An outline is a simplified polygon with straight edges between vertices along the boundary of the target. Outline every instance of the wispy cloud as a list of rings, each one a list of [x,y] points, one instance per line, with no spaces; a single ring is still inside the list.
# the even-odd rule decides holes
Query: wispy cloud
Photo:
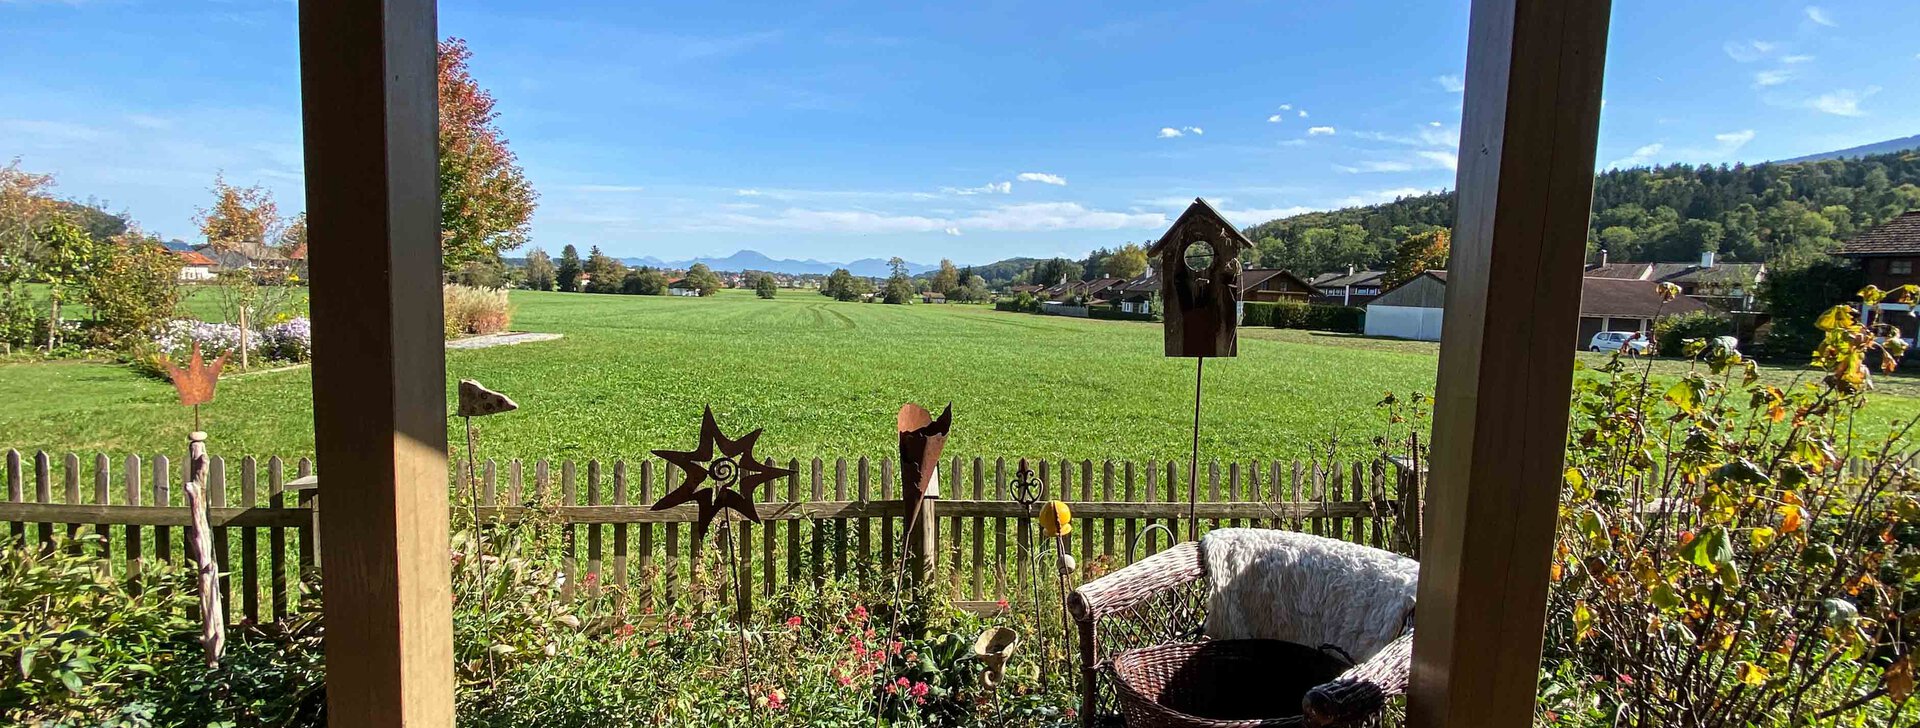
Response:
[[[1625,168],[1648,165],[1664,148],[1664,144],[1658,143],[1651,143],[1637,148],[1628,156],[1614,161],[1608,164],[1608,168]]]
[[[1435,190],[1414,187],[1403,187],[1389,189],[1364,192],[1342,198],[1337,201],[1337,206],[1346,207],[1372,205],[1391,201],[1402,198],[1430,194]]]
[[[1272,123],[1278,123],[1283,122],[1284,116],[1280,114],[1274,114],[1267,117],[1267,122]]]
[[[963,228],[1023,232],[1072,229],[1109,230],[1141,228],[1158,228],[1167,224],[1169,218],[1163,213],[1118,212],[1090,209],[1072,202],[1007,205],[975,213],[956,222]]]
[[[1755,73],[1753,85],[1757,88],[1764,88],[1783,84],[1797,77],[1797,73],[1789,69],[1781,69],[1765,70]]]
[[[1729,155],[1737,151],[1755,138],[1756,132],[1751,129],[1719,134],[1715,135],[1715,139],[1721,146],[1723,154]]]
[[[745,188],[743,189],[738,189],[735,194],[739,196],[758,196],[763,193],[757,189]]]
[[[1729,57],[1738,62],[1745,63],[1757,61],[1767,57],[1775,51],[1778,47],[1776,43],[1758,40],[1747,41],[1727,41],[1723,46],[1723,50]]]
[[[1830,114],[1851,117],[1865,116],[1866,112],[1860,108],[1860,103],[1883,90],[1878,86],[1869,86],[1863,90],[1841,89],[1811,98],[1803,102],[1803,106]]]
[[[1308,129],[1308,135],[1313,136],[1334,135],[1336,131],[1335,127],[1329,126],[1315,126]]]
[[[1025,182],[1033,182],[1058,186],[1066,186],[1067,182],[1063,177],[1049,173],[1033,172],[1025,172],[1017,175],[1016,179]]]
[[[1805,7],[1805,13],[1809,20],[1820,25],[1830,27],[1838,27],[1838,23],[1834,21],[1829,12],[1825,9],[1819,6],[1810,6]]]
[[[1334,169],[1346,173],[1382,173],[1406,172],[1414,170],[1414,165],[1408,162],[1388,160],[1370,160],[1361,162],[1355,165],[1335,165]]]
[[[980,186],[965,188],[943,187],[941,191],[947,194],[966,196],[982,194],[1007,194],[1011,192],[1012,183],[1007,181],[991,182]]]
[[[1800,64],[1810,62],[1815,60],[1815,56],[1806,54],[1799,54],[1795,55],[1790,55],[1782,57],[1780,61],[1785,64]]]
[[[1458,152],[1427,150],[1416,152],[1417,156],[1429,162],[1451,170],[1457,171],[1458,159]]]
[[[1163,227],[1168,221],[1167,215],[1159,212],[1122,212],[1096,209],[1070,202],[1007,204],[952,216],[889,213],[857,209],[821,209],[791,208],[770,213],[757,214],[752,211],[731,211],[689,220],[685,230],[708,232],[739,232],[766,231],[874,234],[926,233],[958,236],[964,230],[1027,232],[1062,230],[1098,230],[1149,229]]]
[[[1180,128],[1170,127],[1164,127],[1160,129],[1157,136],[1160,138],[1175,138],[1185,136],[1190,134],[1197,136],[1204,134],[1204,130],[1196,126],[1185,126]]]
[[[959,236],[963,234],[959,228],[950,226],[943,229],[944,234],[951,236]]]
[[[1432,79],[1446,91],[1452,93],[1459,93],[1464,91],[1465,87],[1463,78],[1460,75],[1449,74],[1436,77]]]

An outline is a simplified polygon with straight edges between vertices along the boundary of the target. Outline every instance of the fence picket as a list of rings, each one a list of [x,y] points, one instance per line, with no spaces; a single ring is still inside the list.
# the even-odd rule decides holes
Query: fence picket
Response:
[[[153,487],[153,505],[167,507],[172,506],[170,494],[170,462],[165,454],[155,455],[151,463]],[[153,557],[162,565],[172,563],[171,544],[171,528],[167,526],[155,526],[153,530],[154,534],[154,548]]]
[[[6,455],[7,502],[14,503],[24,502],[23,475],[21,457],[17,450],[9,449]],[[26,526],[20,522],[15,521],[8,524],[13,545],[22,545],[25,541]]]
[[[846,519],[840,518],[834,521],[835,546],[833,575],[836,580],[846,579],[848,545],[852,542],[848,538],[848,524]],[[837,458],[835,468],[834,501],[846,501],[848,497],[847,461],[843,458]]]
[[[262,619],[260,599],[258,544],[259,530],[250,526],[240,529],[242,576],[242,613],[246,619],[257,624]],[[242,462],[240,505],[249,509],[257,507],[259,495],[256,460],[249,456]]]
[[[799,555],[801,551],[801,525],[797,522],[788,522],[782,525],[786,535],[787,557],[786,581],[790,587],[801,583],[803,576],[799,564]],[[788,465],[790,473],[786,479],[786,502],[800,502],[799,490],[800,466],[798,459],[790,459]]]
[[[63,457],[63,490],[64,502],[71,505],[80,504],[80,462],[77,454],[69,453]],[[76,556],[81,553],[81,545],[78,540],[80,524],[67,524],[65,534],[69,553]]]
[[[111,467],[110,460],[103,452],[94,457],[94,481],[93,502],[98,505],[111,505]],[[113,550],[113,538],[109,524],[96,521],[94,530],[99,539],[97,553],[101,560],[103,569],[110,569]]]
[[[270,600],[273,619],[278,620],[288,615],[289,578],[286,557],[286,540],[288,535],[282,526],[269,527],[267,534],[271,571],[269,580]],[[276,509],[286,508],[283,462],[278,456],[268,460],[268,487],[269,507]]]
[[[638,525],[639,555],[639,565],[642,582],[639,601],[644,611],[653,608],[656,603],[655,585],[659,580],[659,576],[654,570],[654,526],[648,522]],[[650,458],[640,462],[640,479],[639,502],[650,506],[654,501],[653,481],[654,477],[654,463]]]
[[[223,525],[211,526],[212,532],[209,536],[213,547],[215,565],[218,575],[217,586],[222,613],[231,619],[239,613],[234,607],[234,592],[231,586],[231,529]],[[208,508],[221,508],[226,506],[225,460],[218,456],[209,456],[208,461],[208,472],[204,474],[207,480],[202,486]],[[186,534],[194,529],[183,529],[183,546],[191,550],[191,542]],[[247,458],[243,463],[243,468],[251,464],[252,458]]]
[[[578,541],[578,525],[568,521],[563,528],[564,554],[562,560],[562,577],[561,599],[571,601],[577,592],[577,582],[580,576],[577,569]],[[573,461],[569,460],[561,463],[560,502],[563,506],[571,506],[577,504],[576,468]]]
[[[629,559],[628,524],[620,523],[612,526],[613,538],[612,555],[614,584],[622,595],[628,594],[629,580]],[[624,506],[627,502],[627,465],[625,459],[617,459],[614,464],[612,472],[611,495],[612,504]],[[623,596],[619,605],[624,608],[626,600]]]
[[[1005,567],[1007,556],[1007,540],[1006,519],[1002,517],[993,518],[995,535],[994,586],[994,594],[996,601],[1007,601],[1009,597],[1009,585],[1006,578]],[[1006,501],[1006,463],[1004,458],[996,458],[993,497],[997,501]]]
[[[47,504],[52,503],[51,461],[49,455],[44,451],[37,451],[34,459],[35,479],[35,490],[34,497],[36,503]],[[51,553],[55,543],[53,523],[42,522],[37,525],[37,532],[43,553]]]
[[[971,577],[969,593],[970,598],[977,601],[985,599],[983,565],[985,554],[984,538],[985,518],[979,516],[971,517]],[[972,462],[972,480],[971,495],[974,500],[985,500],[984,461],[976,456]]]
[[[587,570],[584,578],[589,596],[597,596],[601,591],[603,556],[603,526],[598,523],[587,526]],[[601,505],[601,468],[597,459],[589,459],[587,466],[587,477],[586,500],[588,506]]]

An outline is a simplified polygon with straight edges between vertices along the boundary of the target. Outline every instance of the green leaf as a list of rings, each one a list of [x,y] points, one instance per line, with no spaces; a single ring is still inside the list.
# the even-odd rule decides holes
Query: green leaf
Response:
[[[1721,466],[1716,472],[1716,476],[1719,480],[1735,482],[1748,485],[1758,485],[1769,486],[1773,484],[1773,479],[1754,463],[1744,458],[1740,458],[1729,462]]]

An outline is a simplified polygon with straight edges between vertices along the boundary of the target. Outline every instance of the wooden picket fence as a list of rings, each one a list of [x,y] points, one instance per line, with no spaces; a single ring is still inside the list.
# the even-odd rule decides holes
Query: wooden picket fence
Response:
[[[514,462],[482,462],[470,482],[463,466],[454,475],[454,523],[498,524],[533,517],[560,531],[568,590],[598,594],[614,589],[638,608],[671,609],[685,600],[714,597],[721,549],[706,544],[727,533],[718,521],[700,543],[692,539],[693,506],[653,512],[649,505],[676,485],[678,473],[661,461]],[[756,490],[755,501],[762,523],[731,523],[748,588],[729,590],[743,612],[780,591],[834,580],[870,590],[890,584],[907,541],[894,461],[788,461],[795,474]],[[179,486],[184,466],[168,458],[6,452],[6,499],[0,502],[0,520],[15,543],[52,548],[59,535],[99,534],[93,546],[70,542],[70,549],[92,548],[111,573],[137,579],[144,570],[185,563],[189,517]],[[1418,543],[1418,486],[1391,462],[1202,463],[1196,511],[1200,533],[1219,527],[1281,527],[1411,553]],[[302,609],[301,578],[323,573],[314,527],[316,512],[325,508],[325,489],[289,490],[292,479],[314,472],[309,460],[242,458],[235,464],[215,455],[209,462],[209,512],[230,620],[262,622]],[[1019,595],[1037,574],[1050,580],[1054,543],[1042,544],[1028,512],[1011,498],[1018,461],[953,458],[942,465],[942,498],[933,504],[935,584],[965,608],[987,611]],[[1074,511],[1074,531],[1062,543],[1076,559],[1079,579],[1091,578],[1190,537],[1184,462],[1102,462],[1034,461],[1043,500],[1065,500]]]

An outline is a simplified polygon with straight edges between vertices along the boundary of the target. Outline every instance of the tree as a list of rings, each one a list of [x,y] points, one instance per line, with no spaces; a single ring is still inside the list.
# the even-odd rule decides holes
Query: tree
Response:
[[[538,247],[533,247],[528,253],[525,268],[525,279],[527,287],[539,291],[550,291],[554,289],[556,272],[550,257],[544,250]]]
[[[302,212],[295,215],[286,225],[279,236],[277,246],[282,253],[291,257],[297,255],[304,255],[308,240],[306,212]]]
[[[621,292],[626,294],[637,295],[665,295],[668,291],[668,280],[663,274],[647,265],[636,269],[630,269],[622,283]]]
[[[9,285],[26,280],[33,272],[37,258],[39,233],[59,211],[50,194],[55,181],[52,175],[25,172],[19,168],[19,160],[15,159],[0,169],[0,284]]]
[[[890,304],[911,304],[915,296],[915,292],[911,279],[904,275],[889,276],[882,293],[884,302]]]
[[[967,283],[959,292],[962,301],[985,301],[989,296],[987,284],[984,278],[978,275],[972,275],[967,278]]]
[[[106,345],[122,342],[131,337],[144,337],[157,332],[172,318],[182,294],[179,279],[180,261],[156,239],[137,230],[130,230],[100,246],[101,255],[84,288],[82,298],[91,311],[95,324],[91,331],[97,344]]]
[[[49,284],[50,311],[48,321],[47,350],[50,354],[58,345],[61,331],[61,304],[71,293],[84,291],[87,280],[101,261],[103,252],[99,244],[72,220],[64,216],[56,216],[42,229],[37,237],[40,259],[36,268],[41,278]]]
[[[594,293],[618,293],[621,289],[625,275],[625,265],[604,254],[598,246],[591,246],[589,256],[584,265],[584,272],[590,277],[584,290]]]
[[[1081,262],[1081,277],[1087,280],[1095,280],[1104,274],[1107,261],[1115,254],[1113,250],[1103,247],[1090,252],[1087,258]]]
[[[761,273],[754,276],[754,288],[757,296],[762,299],[773,299],[777,293],[777,285],[774,279],[770,274]]]
[[[556,270],[556,279],[559,290],[570,292],[577,292],[579,278],[582,271],[581,262],[576,246],[569,244],[563,247],[560,263]]]
[[[906,277],[910,275],[908,265],[904,259],[897,256],[889,258],[888,265],[891,276],[902,277]]]
[[[1082,269],[1079,263],[1062,258],[1057,257],[1036,263],[1033,273],[1030,278],[1031,283],[1042,286],[1051,286],[1066,281],[1077,280],[1081,277]]]
[[[1109,277],[1125,280],[1131,280],[1145,273],[1147,266],[1147,257],[1145,248],[1138,244],[1130,243],[1124,245],[1105,260],[1104,265],[1105,274]]]
[[[1393,258],[1387,268],[1383,283],[1384,287],[1391,287],[1412,279],[1428,270],[1445,269],[1450,251],[1450,232],[1443,228],[1439,228],[1405,238],[1396,248]]]
[[[858,300],[865,294],[871,292],[871,287],[866,279],[853,276],[846,268],[834,269],[821,288],[821,293],[840,301],[853,301]]]
[[[955,265],[948,259],[942,259],[938,270],[930,282],[930,290],[950,296],[959,289],[962,283],[959,272]]]
[[[195,218],[201,233],[209,245],[221,250],[231,250],[240,245],[268,245],[282,234],[284,222],[270,191],[259,185],[236,187],[226,182],[223,175],[217,175],[212,188],[215,202],[209,207],[199,209]]]
[[[473,79],[467,64],[472,55],[464,40],[451,37],[438,45],[438,139],[443,265],[452,272],[471,260],[495,258],[524,244],[537,197],[496,124],[495,99]]]
[[[705,263],[696,263],[688,269],[685,281],[699,292],[700,296],[712,296],[724,285],[718,276]]]

